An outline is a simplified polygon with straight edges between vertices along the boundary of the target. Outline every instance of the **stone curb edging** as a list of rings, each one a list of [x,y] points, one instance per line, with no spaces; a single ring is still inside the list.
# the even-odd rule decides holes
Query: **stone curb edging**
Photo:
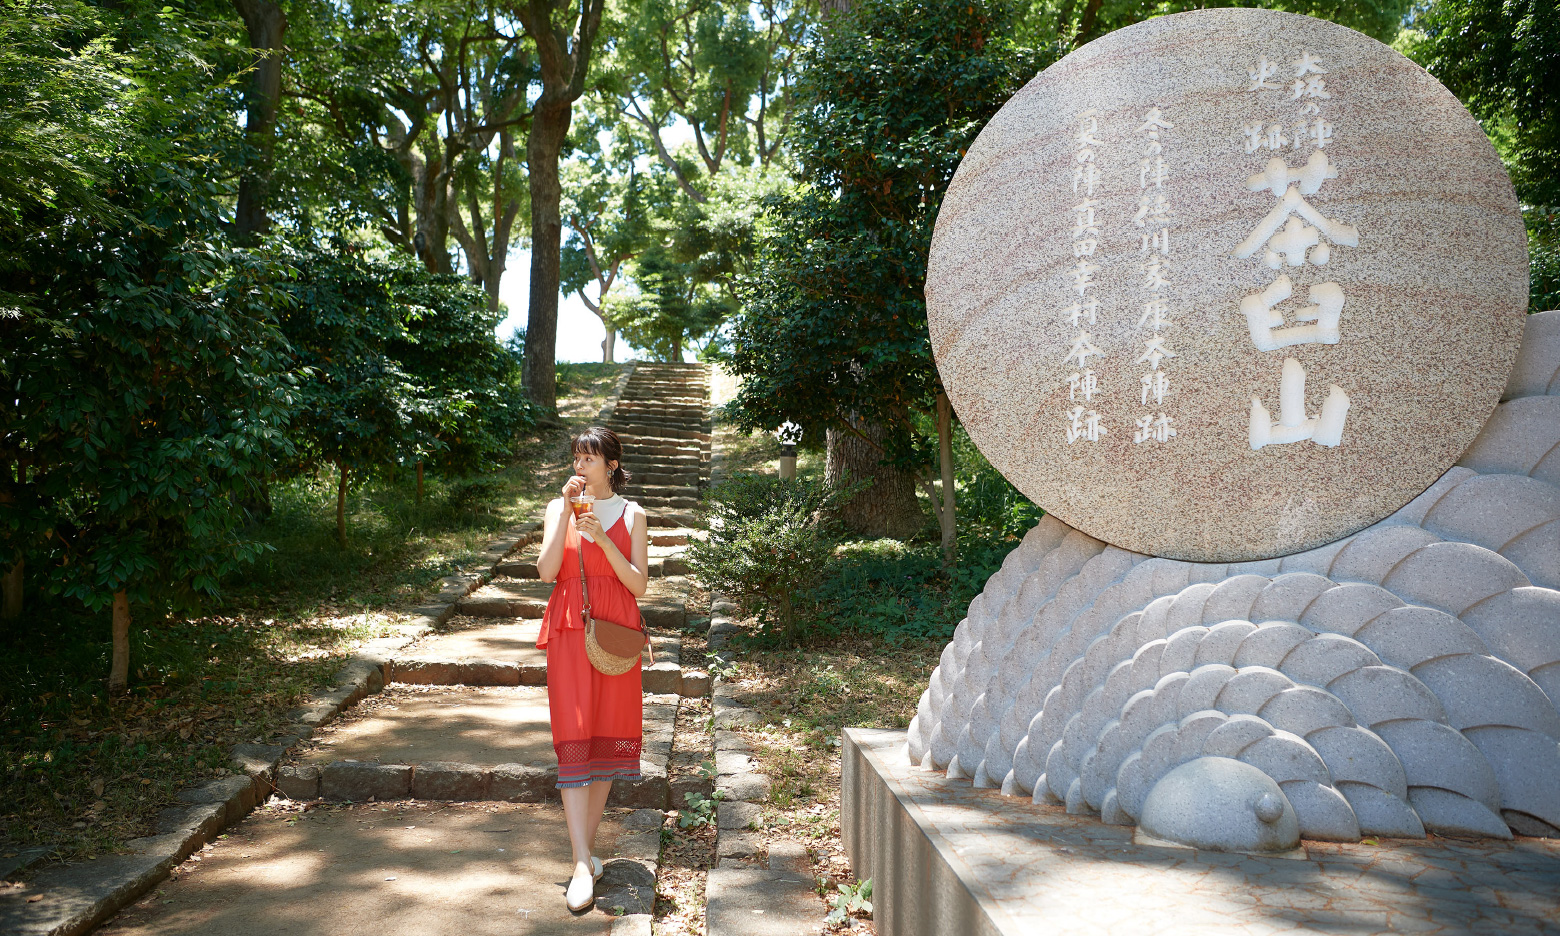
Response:
[[[636,362],[628,362],[623,372],[618,379],[609,398],[597,416],[596,421],[598,425],[605,425],[613,416],[623,393],[630,379],[636,368]]]
[[[275,790],[279,763],[289,750],[354,703],[383,689],[393,652],[439,627],[454,615],[457,602],[490,579],[498,562],[527,543],[540,528],[540,522],[533,521],[515,526],[493,540],[481,556],[483,571],[445,576],[435,597],[410,610],[408,620],[396,625],[398,636],[372,639],[353,653],[326,688],[289,713],[294,719],[271,744],[240,743],[230,749],[230,768],[236,773],[174,794],[185,805],[162,810],[156,823],[157,833],[125,842],[132,851],[42,869],[27,888],[17,888],[0,898],[0,932],[22,936],[75,936],[91,930],[156,886],[184,859],[243,818]]]
[[[716,772],[715,790],[724,797],[717,803],[716,866],[707,873],[705,897],[705,930],[708,936],[744,936],[753,932],[774,933],[815,932],[822,921],[811,877],[811,861],[805,848],[797,843],[777,843],[766,847],[761,837],[753,832],[762,816],[762,802],[770,798],[771,779],[759,771],[750,742],[731,728],[759,724],[758,714],[736,702],[729,686],[717,679],[713,695]],[[709,646],[712,651],[723,648],[735,625],[730,616],[738,610],[733,602],[712,594]],[[762,914],[762,930],[754,930],[754,914]],[[729,662],[729,653],[714,653],[719,659]]]
[[[756,713],[736,702],[731,689],[724,680],[716,679],[712,699],[715,742],[716,792],[723,797],[717,808],[717,860],[736,860],[746,867],[746,860],[758,858],[758,848],[745,833],[760,816],[761,808],[758,804],[768,799],[772,785],[770,778],[758,771],[752,747],[733,727],[757,725],[759,719]],[[737,607],[721,595],[711,595],[709,645],[712,651],[721,650],[735,625],[729,616]],[[714,653],[722,662],[729,662],[729,654]]]

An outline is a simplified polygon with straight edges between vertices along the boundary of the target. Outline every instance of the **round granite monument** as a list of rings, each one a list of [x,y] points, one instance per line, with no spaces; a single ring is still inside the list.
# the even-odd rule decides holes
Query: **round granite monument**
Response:
[[[926,287],[934,354],[959,415],[989,460],[1048,513],[988,581],[944,651],[906,735],[908,758],[951,777],[1204,847],[1269,847],[1263,822],[1292,812],[1299,838],[1560,835],[1560,310],[1525,316],[1528,273],[1524,232],[1510,183],[1493,150],[1461,105],[1429,75],[1380,43],[1338,25],[1271,11],[1217,9],[1157,18],[1086,44],[1029,83],[985,129],[956,174],[938,220]],[[1213,770],[1241,781],[1218,793],[1202,771]]]
[[[1203,562],[1265,559],[1332,543],[1394,513],[1448,470],[1491,415],[1517,352],[1529,280],[1525,231],[1510,181],[1480,127],[1454,97],[1424,70],[1379,42],[1337,24],[1274,11],[1224,9],[1165,16],[1123,29],[1081,47],[1031,81],[987,125],[960,165],[939,214],[928,269],[926,294],[934,355],[959,418],[994,466],[1048,513],[1093,537],[1134,552]]]

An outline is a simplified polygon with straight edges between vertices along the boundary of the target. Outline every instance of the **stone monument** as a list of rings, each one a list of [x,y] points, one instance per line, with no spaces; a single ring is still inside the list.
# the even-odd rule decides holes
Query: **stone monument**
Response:
[[[1211,563],[1268,558],[1331,543],[1388,516],[1443,475],[1477,434],[1496,404],[1517,348],[1529,282],[1525,229],[1499,156],[1461,104],[1425,71],[1377,41],[1333,23],[1273,11],[1227,10],[1154,19],[1090,42],[1033,79],[988,123],[961,163],[938,214],[925,292],[934,354],[952,402],[974,442],[1018,488],[1058,520],[1114,546],[1150,555]]]
[[[933,675],[907,739],[911,759],[982,785],[1131,826],[1178,766],[1206,758],[1255,767],[1277,784],[1303,838],[1353,842],[1366,835],[1560,835],[1560,403],[1560,312],[1526,318],[1527,256],[1519,207],[1495,151],[1461,105],[1423,70],[1376,41],[1339,25],[1272,11],[1213,10],[1154,19],[1091,42],[1030,82],[986,127],[954,177],[936,229],[926,288],[934,354],[959,416],[990,461],[1049,513],[975,599]]]

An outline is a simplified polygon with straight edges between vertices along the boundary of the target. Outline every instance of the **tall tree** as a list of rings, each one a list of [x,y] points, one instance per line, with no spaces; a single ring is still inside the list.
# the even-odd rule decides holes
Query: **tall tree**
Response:
[[[598,109],[594,109],[576,136],[578,141],[571,159],[564,165],[562,218],[571,233],[562,248],[560,275],[563,292],[578,295],[585,306],[602,321],[605,333],[602,344],[603,362],[613,363],[618,329],[606,310],[607,301],[613,287],[627,279],[625,265],[650,245],[654,232],[652,217],[662,209],[667,194],[657,178],[638,171],[634,161],[618,155],[621,145],[614,142],[603,147],[595,130],[606,130],[612,123],[602,120]]]
[[[1505,160],[1521,198],[1532,205],[1560,206],[1560,93],[1560,6],[1549,0],[1435,0],[1415,16],[1402,44],[1406,53],[1444,83],[1481,122]]]
[[[751,256],[751,223],[756,193],[767,186],[764,170],[780,166],[787,137],[798,50],[817,12],[810,0],[750,4],[724,0],[634,0],[609,8],[606,29],[614,36],[595,75],[587,123],[576,136],[576,160],[586,153],[595,172],[585,178],[576,205],[594,201],[606,210],[565,213],[571,234],[566,250],[579,253],[566,282],[603,321],[611,344],[621,327],[654,344],[653,356],[680,360],[684,349],[665,344],[681,333],[687,345],[708,341],[731,304],[730,280]],[[637,188],[636,215],[630,219],[599,199],[603,178],[621,193],[632,179]],[[625,319],[612,322],[603,299],[614,285],[626,291],[611,303]],[[690,137],[679,147],[668,138],[672,126],[688,129]],[[615,230],[626,225],[636,231],[631,250]],[[595,147],[596,137],[610,137],[610,146]],[[595,296],[580,289],[589,283]]]
[[[803,183],[771,203],[754,275],[743,283],[744,312],[735,320],[729,362],[745,379],[735,404],[739,425],[768,429],[789,420],[803,425],[812,439],[827,436],[831,471],[873,477],[874,487],[847,506],[846,522],[863,533],[905,535],[922,524],[913,489],[919,477],[928,489],[951,556],[954,529],[951,460],[933,453],[948,446],[950,413],[930,353],[923,294],[926,257],[938,205],[960,157],[986,120],[1036,70],[1040,57],[1012,42],[1013,9],[1003,3],[960,0],[871,0],[830,16],[820,42],[808,51],[799,84],[795,150]],[[932,481],[941,476],[941,497]]]
[[[687,197],[702,204],[710,194],[703,182],[731,163],[768,165],[781,154],[790,127],[790,104],[798,53],[816,14],[810,3],[766,0],[753,4],[731,0],[631,0],[622,7],[614,24],[618,34],[600,86],[615,108],[650,143],[650,152],[672,176]],[[676,121],[691,129],[693,146],[688,153],[673,152],[665,140],[665,130]]]
[[[252,244],[271,227],[267,206],[274,157],[276,122],[281,93],[284,41],[288,20],[280,5],[272,0],[232,0],[245,25],[254,56],[250,78],[244,101],[246,116],[245,142],[249,152],[240,180],[234,223],[236,239],[243,244]]]
[[[467,274],[486,291],[490,310],[496,310],[510,246],[524,231],[525,183],[517,141],[531,118],[526,98],[536,73],[528,38],[510,22],[497,0],[424,0],[387,4],[351,0],[339,5],[321,5],[295,23],[290,44],[295,50],[283,90],[298,106],[290,120],[297,132],[283,135],[296,212],[325,211],[342,231],[367,224],[393,246],[417,256],[431,273],[450,273],[457,268],[452,237],[464,256]]]
[[[196,15],[164,16],[144,3],[92,8],[72,0],[35,0],[6,21],[0,61],[20,51],[33,75],[26,94],[0,93],[0,101],[24,100],[43,121],[66,120],[53,142],[98,185],[85,199],[68,172],[60,189],[17,204],[17,236],[0,255],[0,295],[9,296],[14,314],[0,315],[0,374],[10,393],[0,415],[7,499],[0,501],[0,526],[36,560],[28,565],[48,589],[111,612],[110,690],[128,686],[131,615],[137,606],[187,603],[264,547],[243,538],[241,502],[285,448],[285,357],[271,317],[281,270],[268,254],[227,248],[221,206],[239,142],[230,98],[212,86],[229,51],[231,24]],[[34,151],[32,132],[0,121],[0,150]],[[0,68],[0,91],[19,76],[13,69]],[[46,174],[64,167],[40,164]]]
[[[527,145],[527,163],[531,211],[531,266],[524,374],[524,385],[535,403],[550,409],[556,406],[556,342],[562,237],[560,157],[568,135],[575,101],[582,95],[602,19],[604,0],[515,0],[514,13],[535,45],[542,89],[532,108]]]

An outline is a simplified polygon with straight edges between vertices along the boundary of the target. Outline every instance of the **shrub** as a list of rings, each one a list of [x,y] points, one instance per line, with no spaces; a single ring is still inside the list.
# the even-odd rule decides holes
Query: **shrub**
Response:
[[[687,557],[692,571],[706,587],[730,595],[767,623],[778,624],[787,640],[795,642],[799,636],[798,598],[817,585],[829,563],[840,532],[832,514],[837,505],[861,489],[861,485],[833,486],[817,479],[781,479],[759,475],[737,474],[707,493],[702,507],[709,537],[690,546]]]
[[[955,427],[953,443],[960,526],[964,537],[994,538],[1021,537],[1039,521],[1045,512],[1020,492],[992,465],[972,442],[963,427]]]
[[[851,634],[884,639],[894,645],[908,640],[940,642],[949,639],[968,605],[1016,544],[1012,539],[967,534],[960,541],[958,562],[952,567],[945,565],[940,548],[933,544],[906,544],[889,539],[847,544],[840,548],[816,586],[801,601],[812,609],[827,609],[827,614],[816,614],[806,629],[817,635]]]

